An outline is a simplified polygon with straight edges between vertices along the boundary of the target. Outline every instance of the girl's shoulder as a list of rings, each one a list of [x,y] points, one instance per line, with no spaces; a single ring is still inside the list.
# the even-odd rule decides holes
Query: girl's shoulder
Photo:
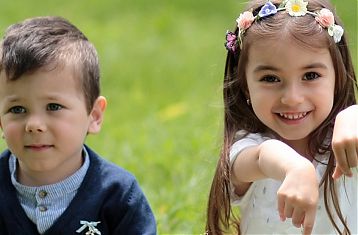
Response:
[[[267,133],[255,133],[249,132],[245,130],[240,130],[235,133],[235,143],[239,141],[244,141],[248,139],[251,140],[258,142],[262,142],[269,139],[275,139],[275,137],[273,134]]]
[[[251,133],[244,130],[239,130],[235,135],[235,141],[232,145],[230,151],[230,163],[232,164],[241,151],[249,147],[255,146],[260,144],[265,141],[270,139],[274,139],[274,136],[269,134],[263,133]]]

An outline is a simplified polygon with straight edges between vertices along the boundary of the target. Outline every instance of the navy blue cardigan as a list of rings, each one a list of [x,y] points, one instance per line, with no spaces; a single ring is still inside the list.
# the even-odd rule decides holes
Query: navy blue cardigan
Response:
[[[129,235],[156,234],[156,224],[154,216],[146,199],[135,178],[129,173],[123,169],[113,164],[108,162],[100,157],[86,146],[90,160],[90,165],[86,175],[76,195],[68,207],[64,212],[46,232],[45,235],[74,235],[85,234],[89,229],[85,229],[80,234],[75,231],[81,227],[80,221],[96,222],[101,221],[96,227],[103,235],[117,235],[122,234]],[[7,150],[0,155],[0,235],[38,235],[36,227],[27,216],[22,208],[16,195],[16,191],[11,182],[8,160],[11,153]]]

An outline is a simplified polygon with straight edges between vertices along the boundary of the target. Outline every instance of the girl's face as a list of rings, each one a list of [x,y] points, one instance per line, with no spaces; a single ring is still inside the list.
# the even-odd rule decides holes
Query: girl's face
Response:
[[[22,77],[14,81],[5,81],[4,73],[0,73],[0,122],[6,142],[10,150],[17,158],[20,166],[19,173],[20,182],[30,185],[50,184],[63,179],[71,174],[81,166],[82,160],[82,150],[84,141],[87,133],[96,132],[93,130],[94,122],[94,110],[89,115],[87,112],[84,96],[75,80],[74,73],[71,67],[66,66],[62,69],[48,70],[39,70],[33,73],[23,75]]]
[[[323,49],[316,49],[306,48],[299,45],[291,40],[260,40],[254,43],[250,48],[246,70],[247,81],[250,101],[253,109],[258,118],[268,127],[289,143],[296,146],[306,146],[308,135],[318,127],[328,116],[333,106],[335,82],[335,73],[331,57],[327,48]]]

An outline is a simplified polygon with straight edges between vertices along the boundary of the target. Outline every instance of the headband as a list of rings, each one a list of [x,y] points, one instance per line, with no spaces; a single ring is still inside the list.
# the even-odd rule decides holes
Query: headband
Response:
[[[228,51],[235,52],[238,47],[242,48],[242,44],[243,36],[245,32],[254,22],[269,16],[275,14],[280,11],[286,11],[290,16],[294,17],[298,17],[303,16],[307,14],[312,15],[315,19],[323,28],[327,28],[329,36],[332,36],[335,42],[336,43],[340,42],[342,36],[345,30],[340,26],[335,24],[334,14],[329,9],[323,8],[316,12],[312,12],[307,10],[308,3],[303,0],[284,0],[277,8],[271,1],[266,2],[266,4],[262,6],[258,14],[254,16],[252,11],[246,11],[240,14],[239,18],[236,19],[238,30],[238,34],[228,31],[226,33],[226,41],[225,46]]]

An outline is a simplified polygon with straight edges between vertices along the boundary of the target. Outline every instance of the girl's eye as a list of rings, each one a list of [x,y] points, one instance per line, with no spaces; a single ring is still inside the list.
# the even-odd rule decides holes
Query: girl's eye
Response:
[[[280,80],[275,76],[271,75],[268,75],[264,76],[264,77],[260,79],[260,81],[270,83],[279,82]]]
[[[309,72],[304,75],[304,80],[314,80],[320,77],[320,75],[318,73],[314,72]]]
[[[47,105],[47,110],[50,111],[57,111],[63,108],[62,107],[62,106],[58,104],[54,103],[51,103]]]
[[[11,107],[9,110],[9,112],[13,113],[14,114],[19,114],[26,113],[26,109],[24,107],[20,106],[13,106],[15,107]]]

